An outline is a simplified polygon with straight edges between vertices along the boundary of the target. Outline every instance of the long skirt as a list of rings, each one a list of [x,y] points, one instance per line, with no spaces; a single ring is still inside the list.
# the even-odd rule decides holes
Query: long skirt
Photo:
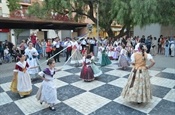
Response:
[[[13,80],[10,87],[11,91],[15,93],[19,93],[21,96],[30,95],[30,94],[32,90],[32,85],[30,75],[28,73],[18,72],[18,74],[13,74],[15,75]]]
[[[94,73],[91,67],[92,66],[84,65],[81,71],[80,76],[81,79],[84,79],[84,81],[93,81],[94,79]]]
[[[119,57],[119,62],[118,66],[121,67],[128,67],[130,65],[129,62],[129,61],[126,56],[122,55]]]
[[[130,74],[126,85],[123,89],[121,95],[123,98],[130,102],[139,102],[137,103],[144,102],[149,102],[152,98],[151,90],[150,77],[148,71],[149,70],[141,69],[141,70],[139,69],[137,70],[133,68]]]
[[[76,64],[76,63],[83,63],[82,57],[83,58],[79,50],[72,50],[72,53],[73,55],[72,55],[71,62],[70,62],[71,64]],[[74,53],[74,54],[73,53]]]
[[[29,67],[33,67],[38,66],[37,59],[38,58],[32,58],[34,59],[29,60],[31,59],[27,59],[27,61],[29,65]],[[28,73],[31,74],[37,74],[39,72],[38,68],[31,68],[33,69],[28,69]]]
[[[174,57],[175,55],[175,47],[172,47],[171,50],[171,56]]]
[[[94,73],[94,77],[99,77],[102,73],[102,71],[93,63],[92,62],[91,67]]]
[[[97,56],[98,52],[98,46],[94,46],[94,51],[93,49],[94,56]]]
[[[102,55],[101,66],[106,66],[112,63],[108,56],[104,53],[102,53]]]
[[[41,101],[39,102],[44,102],[50,105],[55,105],[57,102],[57,92],[56,88],[54,84],[54,81],[53,80],[49,81],[45,81],[45,79],[42,83],[42,84],[38,91],[36,95],[37,100]]]
[[[113,54],[113,59],[118,59],[119,55],[119,52],[117,51],[116,50]]]

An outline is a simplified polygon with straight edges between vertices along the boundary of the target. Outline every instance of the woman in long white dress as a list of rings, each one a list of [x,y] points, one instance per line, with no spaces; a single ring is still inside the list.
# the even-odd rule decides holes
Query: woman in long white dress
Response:
[[[25,54],[27,57],[27,61],[30,67],[34,67],[38,66],[37,61],[37,56],[39,55],[36,49],[34,48],[32,43],[30,41],[28,48],[25,49]],[[31,68],[29,69],[28,70],[28,71],[31,76],[31,77],[35,78],[37,73],[39,72],[38,68]]]
[[[102,52],[104,49],[104,48],[101,43],[100,46],[98,48],[98,52],[97,56],[98,60],[98,63],[101,64],[102,58]]]
[[[57,70],[55,68],[55,61],[53,59],[49,59],[51,60],[48,60],[47,65],[50,66],[43,71],[39,72],[39,77],[40,75],[43,79],[42,85],[41,86],[38,91],[36,95],[36,97],[40,102],[42,104],[44,102],[49,105],[49,109],[53,111],[55,111],[54,105],[57,103],[57,92],[56,87],[54,83],[54,77],[53,77],[55,73],[56,72],[60,70],[61,69]]]
[[[77,42],[75,38],[72,40],[72,54],[71,52],[72,56],[71,61],[70,63],[73,64],[77,64],[79,65],[77,66],[82,65],[83,61],[82,58],[83,58],[78,48],[79,48],[78,42]]]
[[[25,55],[20,54],[20,55],[17,56],[20,58],[20,61],[16,63],[14,72],[13,81],[12,80],[11,86],[10,88],[12,92],[19,93],[20,97],[23,97],[27,95],[31,95],[30,94],[32,90],[32,87],[31,80],[30,76],[27,70],[29,67],[28,63],[25,60]]]

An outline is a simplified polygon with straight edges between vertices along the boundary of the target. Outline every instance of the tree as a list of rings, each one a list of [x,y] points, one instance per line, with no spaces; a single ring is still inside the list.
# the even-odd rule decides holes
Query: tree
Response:
[[[142,27],[145,25],[153,23],[170,24],[175,22],[175,0],[123,0],[44,0],[43,4],[35,3],[29,9],[29,15],[33,15],[38,17],[41,18],[49,18],[50,14],[53,13],[64,14],[68,14],[71,19],[72,17],[72,13],[75,13],[74,19],[77,21],[81,19],[83,16],[87,16],[90,19],[96,24],[97,24],[97,15],[96,17],[97,4],[99,4],[99,22],[100,28],[104,29],[108,34],[109,37],[114,37],[111,26],[114,21],[122,25],[122,29],[117,37],[119,37],[125,35],[129,33],[130,29],[136,25],[140,25]]]
[[[10,12],[14,11],[18,9],[20,9],[20,3],[19,5],[20,0],[7,0],[7,5],[8,3],[7,7],[8,6]]]
[[[19,35],[27,29],[14,29],[14,31],[16,39],[16,45],[18,40],[19,39]]]

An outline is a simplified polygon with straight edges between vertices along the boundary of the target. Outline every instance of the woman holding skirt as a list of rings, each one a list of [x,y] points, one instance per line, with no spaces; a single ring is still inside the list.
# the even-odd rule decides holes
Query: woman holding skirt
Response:
[[[91,55],[87,55],[84,61],[82,69],[80,74],[80,78],[82,79],[86,82],[93,81],[94,79],[94,73],[91,66]]]
[[[142,44],[140,44],[139,49],[139,51],[132,54],[131,59],[131,63],[133,64],[133,68],[130,74],[126,85],[123,89],[121,96],[128,101],[133,102],[141,103],[144,102],[149,102],[152,98],[151,90],[150,77],[148,71],[148,69],[152,67],[155,63],[155,62],[150,54],[148,54],[145,52],[146,46]],[[147,66],[146,64],[146,60],[149,60],[151,63],[151,65]]]
[[[37,99],[40,100],[41,105],[44,102],[49,105],[49,109],[53,111],[57,110],[54,107],[54,106],[57,102],[57,92],[56,87],[54,83],[54,79],[53,77],[55,73],[56,72],[60,70],[59,68],[59,70],[55,70],[55,61],[53,59],[49,59],[51,60],[48,60],[47,65],[50,66],[43,71],[39,72],[39,77],[40,75],[43,79],[43,80],[42,84],[37,93],[36,96]]]
[[[28,67],[29,69],[29,66],[27,62],[25,60],[25,55],[19,54],[20,61],[16,63],[15,67],[13,80],[11,84],[11,88],[10,88],[12,92],[19,93],[20,97],[23,97],[27,95],[31,95],[30,94],[32,90],[32,87],[31,80],[30,76],[27,70]]]
[[[102,73],[102,72],[95,64],[95,57],[92,52],[90,53],[91,57],[91,67],[94,73],[94,77],[99,77]]]

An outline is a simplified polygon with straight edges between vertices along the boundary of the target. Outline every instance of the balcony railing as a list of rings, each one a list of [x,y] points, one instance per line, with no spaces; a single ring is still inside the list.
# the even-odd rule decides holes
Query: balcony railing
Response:
[[[2,14],[0,17],[17,18],[15,19],[31,19],[35,20],[36,19],[40,19],[38,17],[34,16],[29,16],[26,12],[26,10],[18,10],[14,11],[9,14]],[[57,14],[55,15],[49,14],[46,16],[47,17],[43,19],[49,20],[62,21],[67,21],[71,22],[75,21],[71,18],[70,18],[66,15]]]

